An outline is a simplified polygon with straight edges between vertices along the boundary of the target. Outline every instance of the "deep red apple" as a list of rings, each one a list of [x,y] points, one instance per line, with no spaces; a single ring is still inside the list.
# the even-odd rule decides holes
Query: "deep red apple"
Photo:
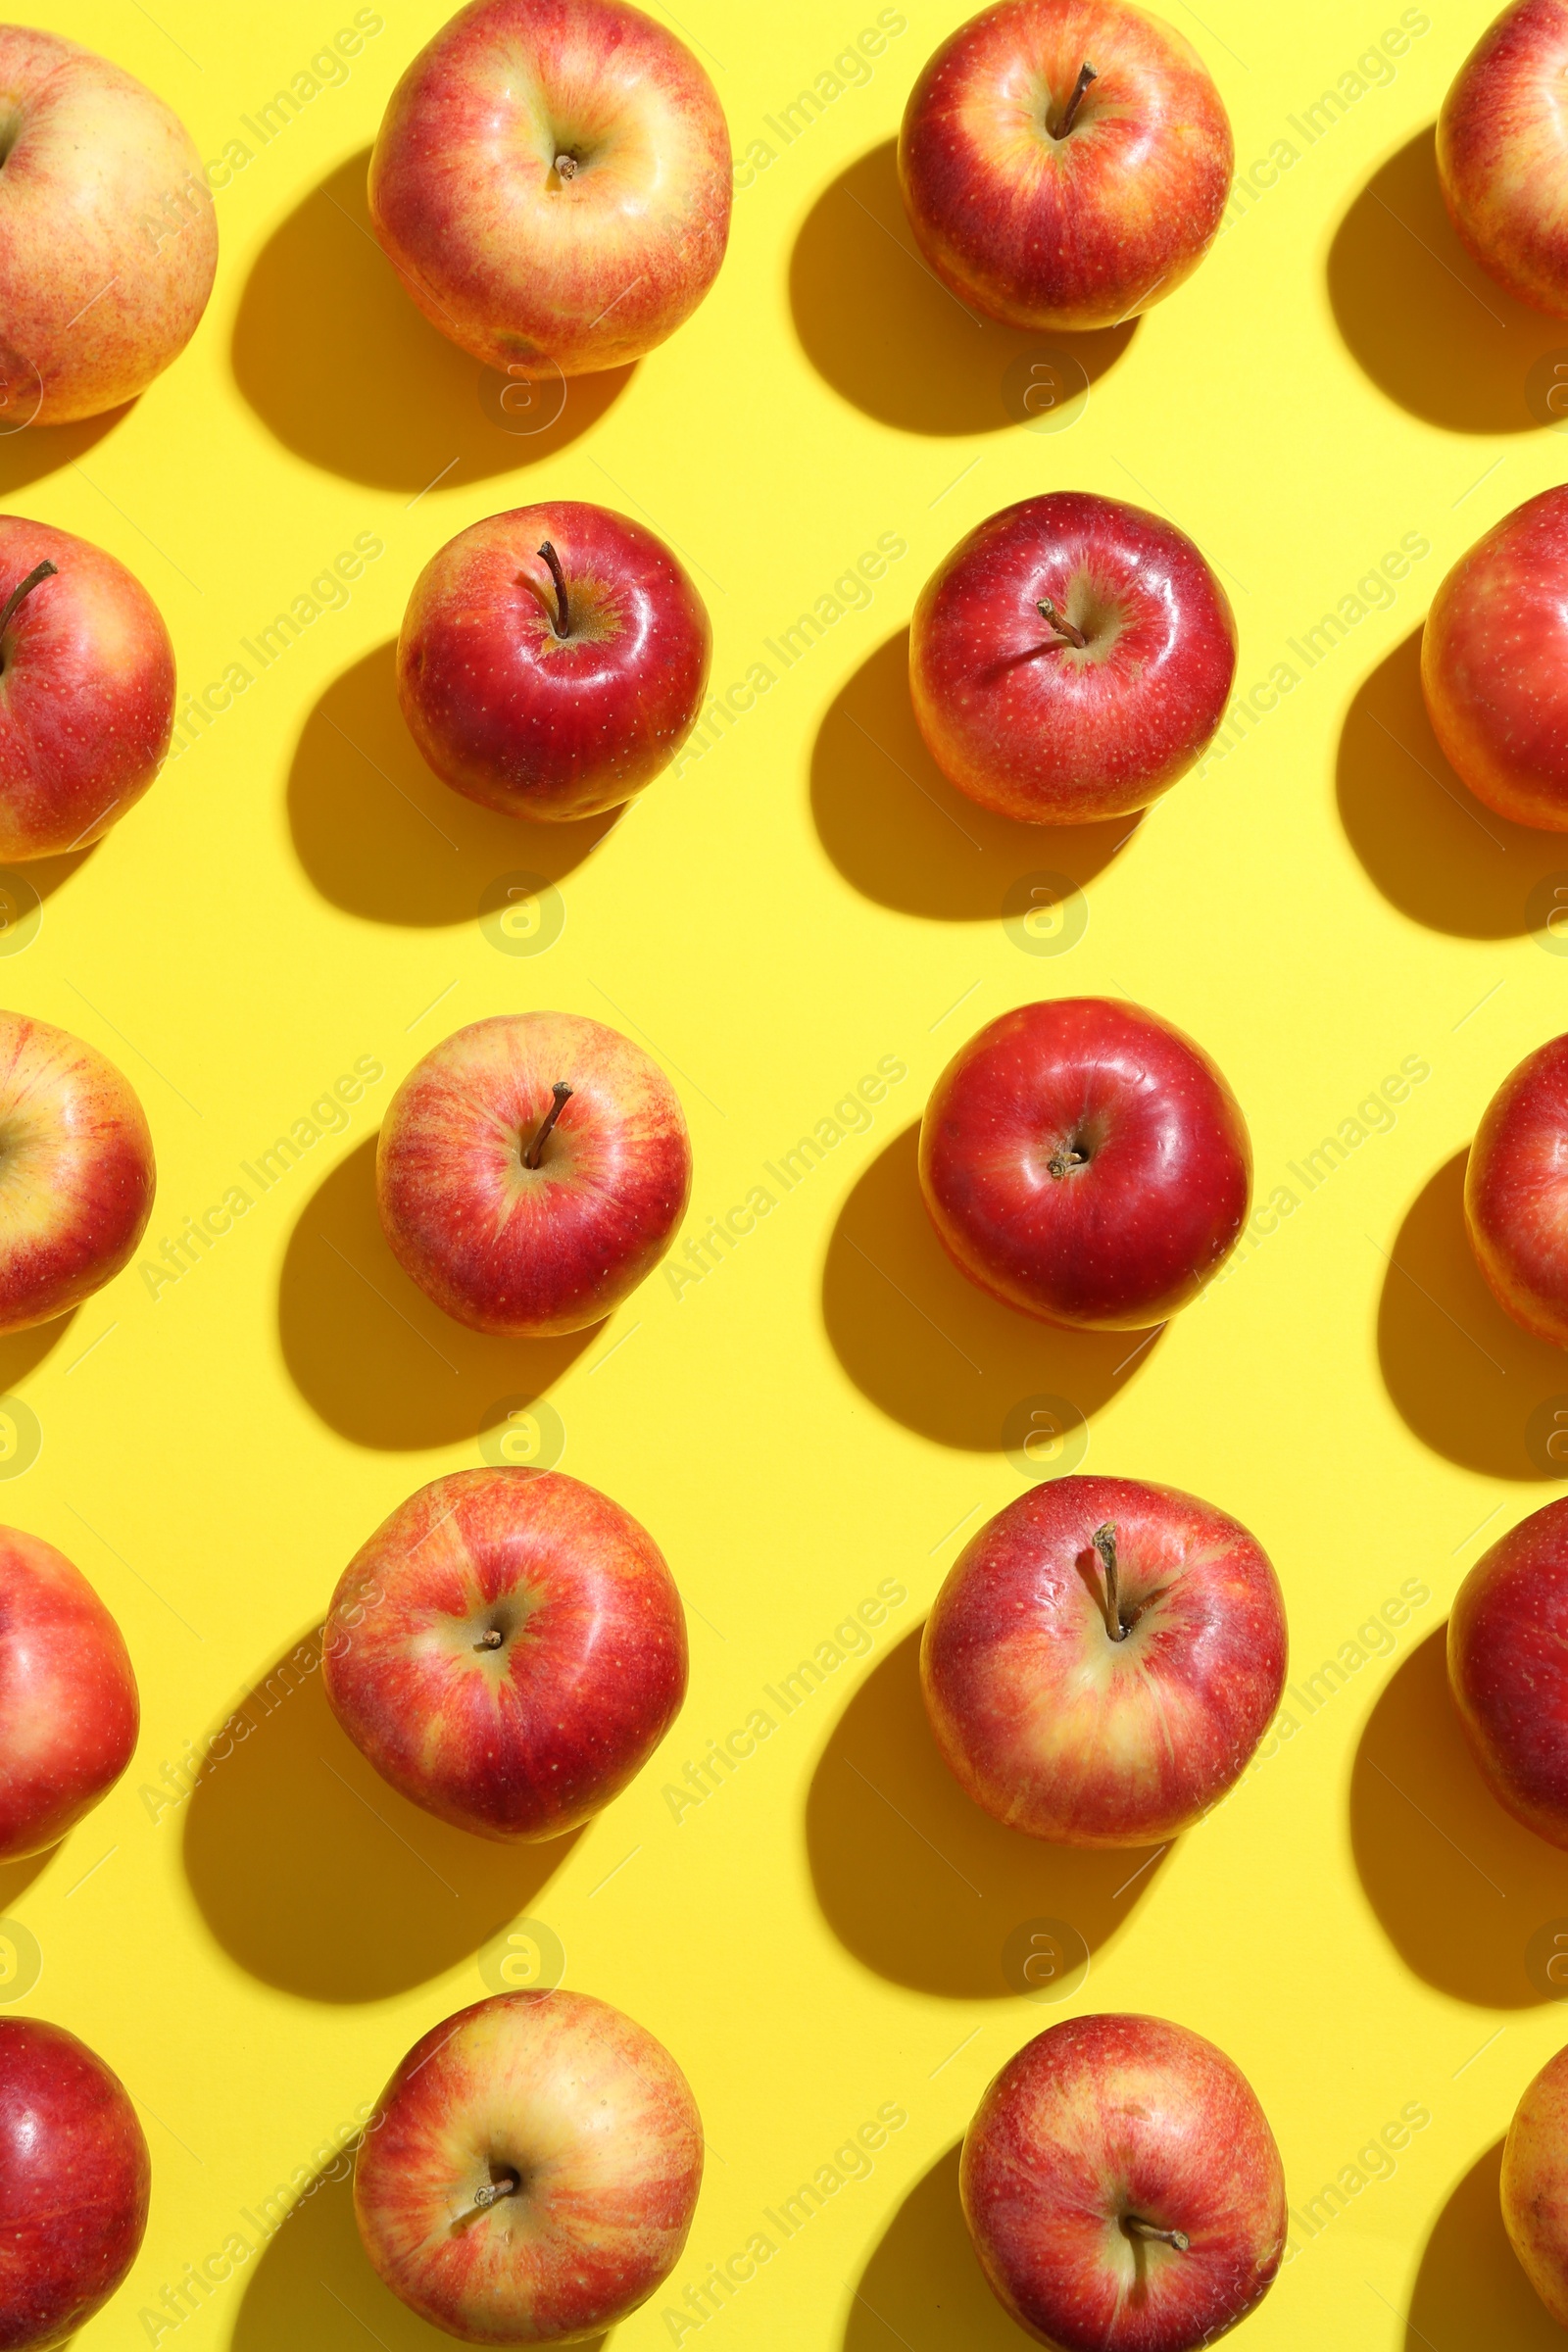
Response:
[[[53,1545],[21,1531],[0,1527],[0,1864],[49,1849],[107,1793],[131,1759],[139,1728],[138,1690],[119,1626],[80,1572]]]
[[[697,308],[718,271],[728,239],[733,169],[724,112],[704,68],[672,31],[620,0],[470,0],[414,60],[391,96],[370,159],[368,199],[375,231],[413,300],[443,334],[491,367],[515,373],[578,374],[624,366],[656,348]]]
[[[594,1489],[561,1473],[494,1466],[435,1480],[405,1501],[357,1553],[337,1585],[326,1623],[322,1663],[327,1697],[341,1726],[386,1780],[413,1801],[460,1828],[502,1839],[551,1838],[587,1821],[632,1781],[667,1732],[686,1693],[687,1651],[684,1616],[675,1584],[657,1545],[629,1514]]]
[[[1173,1025],[1127,1002],[1083,998],[1023,1005],[987,1024],[951,1061],[932,1090],[919,1134],[919,1173],[925,1200],[940,1239],[962,1272],[991,1295],[1026,1313],[1071,1328],[1141,1329],[1159,1323],[1200,1293],[1234,1246],[1248,1213],[1252,1156],[1247,1129],[1232,1091],[1205,1054]]]
[[[580,2340],[613,2325],[643,2304],[679,2261],[695,2209],[704,2161],[701,2120],[686,2079],[659,2040],[620,2012],[587,1995],[559,1990],[497,1995],[446,2019],[411,2049],[387,2085],[359,2149],[354,2181],[355,2211],[369,2259],[389,2288],[425,2321],[466,2342],[508,2346]]]
[[[1568,2051],[1560,2050],[1534,2078],[1520,2099],[1505,2139],[1500,2176],[1500,2199],[1505,2230],[1533,2287],[1558,2326],[1568,2328]]]
[[[1543,1506],[1510,1529],[1473,1566],[1458,1589],[1447,1624],[1448,1683],[1468,1744],[1494,1796],[1514,1817],[1552,1844],[1568,1849],[1568,1496]]]
[[[155,1178],[152,1141],[138,1099],[118,1068],[89,1045],[62,1030],[20,1014],[0,1012],[0,1335],[52,1320],[79,1303],[128,1264],[151,1214]]]
[[[1094,2015],[1064,2020],[1024,2046],[989,2085],[964,2139],[960,2170],[962,2207],[982,2269],[1001,2303],[1031,2337],[1061,2352],[1189,2352],[1214,2341],[1259,2302],[1277,2276],[1288,2219],[1280,2155],[1257,2097],[1234,2062],[1207,2040],[1177,2025],[1142,2015]]]
[[[1119,0],[999,0],[953,33],[924,67],[908,99],[899,140],[899,176],[913,233],[928,264],[951,289],[983,315],[1019,329],[1102,329],[1130,318],[1170,294],[1193,272],[1218,233],[1230,188],[1235,150],[1223,102],[1196,51],[1175,28]]]
[[[124,2279],[140,2247],[148,2216],[151,2170],[149,2151],[132,2102],[116,2075],[85,2044],[62,2028],[31,2017],[0,2018],[0,2344],[9,2352],[33,2352],[60,2345],[105,2304]]]
[[[437,553],[416,582],[400,634],[396,674],[403,714],[423,757],[442,780],[470,799],[509,814],[564,822],[608,809],[635,797],[674,758],[697,720],[706,689],[712,641],[708,614],[695,586],[670,551],[644,526],[593,504],[559,502],[515,510],[471,525]]]
[[[1266,1554],[1243,1526],[1207,1503],[1168,1488],[1123,1479],[1068,1475],[1020,1496],[978,1531],[950,1571],[924,1628],[920,1660],[923,1694],[938,1748],[964,1790],[993,1817],[1031,1836],[1082,1846],[1155,1845],[1194,1824],[1236,1783],[1280,1704],[1287,1668],[1288,1638],[1282,1593]]]
[[[1563,236],[1561,198],[1565,158],[1562,92],[1568,70],[1568,7],[1563,0],[1515,0],[1481,36],[1444,99],[1437,129],[1438,172],[1447,209],[1459,237],[1479,264],[1515,298],[1556,317],[1568,317],[1568,249]]]
[[[1025,822],[1074,824],[1145,808],[1188,771],[1216,733],[1229,699],[1236,668],[1236,626],[1226,592],[1193,542],[1171,524],[1136,507],[1084,492],[1055,492],[1025,500],[987,518],[958,543],[920,590],[910,629],[910,684],[915,716],[931,755],[951,781],[979,805]]]
[[[1428,614],[1421,648],[1421,679],[1432,727],[1448,761],[1478,799],[1507,819],[1543,830],[1568,831],[1568,487],[1544,491],[1503,517],[1456,564],[1440,585]]]
[[[1468,1155],[1464,1193],[1465,1221],[1471,1245],[1485,1278],[1504,1310],[1527,1331],[1553,1346],[1568,1347],[1568,1035],[1538,1048],[1510,1073],[1485,1109]]]
[[[138,395],[183,349],[201,318],[214,282],[218,249],[215,208],[201,157],[179,118],[152,91],[107,59],[42,29],[0,24],[0,431],[100,415]]]
[[[483,1019],[448,1037],[409,1073],[390,1103],[380,1132],[376,1167],[378,1208],[387,1243],[405,1271],[447,1314],[476,1330],[524,1338],[565,1334],[598,1322],[630,1294],[665,1253],[685,1212],[691,1187],[691,1146],[677,1095],[656,1063],[631,1041],[598,1021],[572,1014],[537,1011]]]
[[[66,853],[98,840],[149,788],[170,747],[175,687],[174,651],[160,613],[140,582],[111,556],[82,539],[20,517],[0,515],[0,859],[14,861]]]

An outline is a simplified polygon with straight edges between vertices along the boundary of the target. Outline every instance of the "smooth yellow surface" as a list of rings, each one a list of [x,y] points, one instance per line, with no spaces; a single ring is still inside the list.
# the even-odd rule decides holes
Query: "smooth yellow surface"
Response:
[[[1415,633],[1440,574],[1493,519],[1565,471],[1549,402],[1568,328],[1515,312],[1461,256],[1437,204],[1428,125],[1489,10],[1439,5],[1393,64],[1354,70],[1398,7],[1173,6],[1220,82],[1253,186],[1194,281],[1136,327],[1083,399],[1041,411],[1040,343],[974,322],[921,272],[900,223],[888,146],[916,68],[963,10],[906,0],[907,28],[787,144],[774,122],[878,12],[822,0],[776,9],[681,0],[752,169],[719,282],[691,323],[624,382],[583,382],[541,433],[421,322],[364,231],[364,159],[391,84],[444,12],[388,0],[383,30],[266,142],[246,125],[355,13],[294,0],[56,0],[42,20],[117,58],[174,103],[209,158],[239,137],[255,152],[219,195],[220,280],[193,347],[133,410],[106,424],[0,440],[2,502],[110,547],[161,602],[189,694],[244,662],[254,679],[13,938],[0,1000],[76,1029],[122,1063],[150,1112],[161,1175],[148,1257],[238,1184],[253,1205],[176,1283],[129,1271],[69,1323],[0,1349],[0,1386],[36,1417],[42,1449],[0,1493],[0,1513],[65,1547],[120,1617],[141,1678],[145,1733],[125,1783],[51,1858],[0,1886],[21,2006],[85,2034],[142,2101],[156,2171],[146,2249],[83,2350],[154,2341],[270,2352],[436,2343],[382,2291],[357,2248],[345,2186],[327,2183],[172,2328],[140,2315],[329,2166],[406,2046],[434,2021],[563,1948],[566,1983],[620,2003],[667,2042],[697,2090],[712,2151],[687,2259],[616,2347],[714,2340],[758,2352],[986,2352],[1020,2341],[981,2285],[956,2212],[955,2148],[985,2082],[1016,2046],[1071,2008],[1151,2009],[1216,2037],[1258,2088],[1303,2223],[1250,2347],[1554,2345],[1495,2218],[1497,2146],[1523,2084],[1566,2035],[1544,1970],[1568,1918],[1568,1861],[1511,1829],[1463,1764],[1442,1687],[1440,1625],[1484,1542],[1561,1489],[1568,1371],[1486,1302],[1459,1235],[1457,1159],[1500,1075],[1566,1020],[1568,966],[1545,928],[1568,841],[1511,833],[1457,793],[1420,715]],[[1288,1593],[1296,1690],[1410,1583],[1432,1596],[1385,1633],[1223,1809],[1128,1886],[1135,1858],[1065,1859],[996,1830],[944,1780],[914,1697],[912,1634],[966,1531],[1020,1491],[1040,1396],[1089,1414],[1088,1468],[1171,1481],[1235,1511],[1266,1544]],[[564,1465],[630,1507],[666,1550],[692,1619],[692,1693],[664,1755],[565,1852],[504,1853],[448,1833],[387,1792],[331,1725],[307,1644],[344,1562],[382,1516],[543,1392],[550,1411],[510,1424],[513,1452],[562,1431]],[[1113,990],[1176,1019],[1217,1056],[1251,1123],[1260,1198],[1295,1193],[1212,1294],[1145,1350],[1051,1337],[970,1292],[939,1262],[915,1200],[911,1130],[934,1076],[970,1028],[1029,997]],[[1025,835],[956,802],[922,758],[902,687],[902,633],[920,581],[961,531],[1008,500],[1063,484],[1160,505],[1221,564],[1241,623],[1243,686],[1299,680],[1129,838]],[[762,1185],[778,1202],[697,1283],[654,1281],[587,1342],[532,1350],[468,1338],[423,1304],[380,1244],[368,1185],[373,1132],[397,1078],[461,1021],[535,1004],[593,1013],[652,1044],[683,1094],[698,1163],[689,1239]],[[538,832],[467,807],[421,770],[391,701],[391,642],[419,565],[471,519],[547,495],[619,504],[677,544],[711,606],[720,688],[767,663],[768,690],[612,831]],[[242,1172],[363,1057],[386,1075],[267,1193]],[[385,552],[266,669],[243,648],[365,533]],[[790,1716],[767,1694],[889,1579],[908,1596]],[[767,1171],[885,1058],[909,1073],[788,1193]],[[886,534],[908,548],[789,668],[768,646]],[[1095,1949],[1059,2006],[1007,1989],[1041,1919],[1066,1920]],[[790,2238],[768,2219],[886,2107],[907,2117]],[[1294,1170],[1407,1062],[1431,1073],[1313,1189]],[[664,1787],[761,1707],[778,1726],[701,1804],[674,1806]],[[1310,668],[1297,645],[1390,551],[1430,545]],[[760,2230],[776,2250],[698,2330],[666,2316]],[[238,1707],[255,1726],[183,1800],[181,1778]],[[1059,915],[1028,896],[1042,870],[1084,885]]]

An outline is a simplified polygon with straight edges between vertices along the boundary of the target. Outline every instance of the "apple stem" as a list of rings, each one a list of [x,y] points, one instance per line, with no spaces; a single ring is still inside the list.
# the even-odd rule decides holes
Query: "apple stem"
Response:
[[[1090,1155],[1075,1145],[1067,1145],[1056,1151],[1047,1162],[1048,1172],[1054,1179],[1060,1180],[1073,1168],[1087,1164]]]
[[[520,2184],[518,2179],[513,2176],[487,2185],[475,2191],[473,2201],[476,2210],[487,2210],[506,2198],[517,2193]]]
[[[559,609],[555,625],[557,637],[565,638],[569,632],[569,610],[566,584],[559,555],[551,542],[547,540],[540,546],[538,553],[548,565],[555,586]]]
[[[2,637],[15,612],[24,600],[46,577],[56,575],[59,568],[52,561],[44,560],[15,588],[0,612],[0,637]]]
[[[1126,2233],[1143,2239],[1162,2242],[1183,2253],[1190,2250],[1191,2241],[1188,2233],[1178,2230],[1162,2229],[1137,2216],[1123,2216],[1122,2227]]]
[[[1121,1622],[1118,1603],[1118,1572],[1116,1552],[1116,1530],[1113,1524],[1107,1523],[1101,1526],[1092,1536],[1092,1543],[1102,1563],[1105,1583],[1104,1615],[1108,1635],[1114,1641],[1124,1641],[1128,1630]]]
[[[1096,71],[1087,61],[1081,69],[1076,84],[1065,109],[1060,129],[1055,134],[1058,140],[1064,140],[1071,131],[1077,113],[1090,86],[1098,77]]]
[[[477,1651],[492,1651],[501,1647],[505,1638],[499,1630],[493,1628],[488,1630],[473,1646]]]
[[[523,1165],[529,1169],[537,1169],[540,1164],[543,1147],[561,1114],[565,1102],[574,1090],[564,1082],[556,1082],[552,1088],[553,1102],[523,1157]]]
[[[556,155],[554,168],[559,177],[564,181],[570,181],[576,174],[578,168],[576,160],[566,152]]]
[[[1057,611],[1050,598],[1037,599],[1037,609],[1048,624],[1056,630],[1068,642],[1080,651],[1086,648],[1088,641],[1086,635]]]

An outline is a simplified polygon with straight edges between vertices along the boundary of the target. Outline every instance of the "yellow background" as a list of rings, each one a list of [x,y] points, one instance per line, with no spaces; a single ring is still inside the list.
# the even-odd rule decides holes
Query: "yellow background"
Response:
[[[1429,26],[1310,142],[1300,117],[1401,15],[1393,4],[1171,6],[1219,80],[1254,188],[1193,282],[1094,357],[1088,407],[1054,433],[1019,404],[1042,345],[970,320],[909,257],[888,145],[916,69],[963,9],[906,0],[907,29],[790,145],[765,125],[877,16],[845,0],[743,11],[682,0],[743,153],[760,137],[779,152],[738,194],[728,262],[696,318],[628,378],[578,384],[558,423],[529,433],[408,305],[364,228],[364,158],[392,82],[445,11],[387,0],[384,30],[267,146],[241,126],[353,17],[325,0],[74,0],[37,13],[145,77],[216,158],[238,135],[257,152],[219,195],[220,279],[193,346],[128,414],[0,442],[3,502],[110,547],[159,599],[194,692],[364,532],[386,553],[243,693],[93,854],[42,874],[43,921],[13,926],[3,1001],[80,1032],[122,1063],[148,1106],[160,1162],[149,1256],[363,1055],[388,1074],[200,1263],[155,1296],[132,1269],[70,1321],[0,1349],[0,1387],[37,1416],[42,1447],[0,1505],[80,1562],[126,1630],[145,1703],[135,1767],[58,1852],[0,1885],[12,1997],[102,2050],[142,2103],[156,2167],[151,2227],[133,2277],[82,2345],[434,2345],[372,2278],[330,2180],[172,2331],[140,2318],[282,2188],[313,2180],[419,2032],[488,1989],[541,1949],[662,2037],[694,2082],[712,2149],[687,2259],[616,2340],[879,2352],[1013,2345],[962,2237],[953,2152],[984,2083],[1013,2048],[1074,2006],[1154,2010],[1217,2038],[1247,2070],[1274,2124],[1298,2212],[1346,2171],[1344,2209],[1295,2247],[1250,2346],[1523,2347],[1559,2341],[1513,2266],[1495,2217],[1496,2146],[1524,2082],[1566,2036],[1530,1940],[1568,1916],[1568,1867],[1494,1809],[1462,1760],[1442,1687],[1440,1627],[1458,1580],[1489,1539],[1560,1489],[1548,1442],[1568,1374],[1486,1300],[1459,1234],[1458,1157],[1499,1077],[1563,1022],[1565,965],[1544,922],[1568,846],[1480,820],[1432,746],[1415,684],[1419,620],[1441,574],[1490,522],[1563,471],[1544,396],[1568,329],[1518,312],[1464,261],[1440,213],[1428,126],[1489,8],[1433,0]],[[1088,1415],[1087,1467],[1175,1482],[1236,1512],[1266,1544],[1288,1593],[1298,1688],[1410,1580],[1431,1594],[1208,1822],[1139,1877],[1004,1837],[945,1783],[917,1711],[913,1631],[963,1537],[1033,1475],[1006,1451],[1043,1395]],[[629,1506],[666,1550],[691,1613],[692,1690],[666,1751],[568,1850],[512,1855],[447,1832],[386,1791],[332,1726],[314,1672],[251,1696],[312,1629],[355,1546],[415,1486],[555,1424],[506,1415],[547,1392],[567,1468]],[[586,1343],[532,1349],[477,1341],[441,1320],[392,1266],[370,1206],[372,1134],[396,1079],[461,1021],[537,1004],[596,1014],[652,1043],[680,1087],[695,1140],[695,1236],[887,1055],[910,1074],[723,1262],[678,1296],[659,1277]],[[1208,1297],[1145,1351],[1053,1337],[990,1305],[940,1263],[914,1196],[911,1131],[936,1071],[979,1022],[1030,997],[1115,990],[1173,1017],[1217,1056],[1250,1121],[1260,1198],[1298,1196]],[[961,532],[1007,501],[1064,484],[1159,505],[1223,567],[1250,691],[1285,662],[1300,679],[1134,833],[1026,837],[952,797],[918,748],[903,689],[903,632],[920,581]],[[423,772],[395,715],[390,650],[416,570],[470,519],[545,495],[595,499],[644,515],[681,549],[713,612],[716,684],[782,672],[717,744],[614,827],[539,835],[464,804]],[[664,1789],[889,1578],[909,1598],[714,1794],[675,1816]],[[700,2331],[664,2315],[885,2104],[908,2122]],[[1007,1988],[1004,1949],[1036,1919],[1065,1920],[1094,1949],[1089,1978],[1054,2007]],[[909,550],[788,672],[764,648],[886,532]],[[1313,668],[1289,649],[1409,533],[1433,551]],[[1290,1171],[1410,1056],[1431,1075],[1313,1191]],[[179,1771],[242,1703],[259,1729],[180,1802]],[[1003,921],[1042,868],[1081,887],[1056,917]],[[1430,2115],[1382,2179],[1357,2154],[1408,2107]],[[519,871],[545,892],[483,921]]]

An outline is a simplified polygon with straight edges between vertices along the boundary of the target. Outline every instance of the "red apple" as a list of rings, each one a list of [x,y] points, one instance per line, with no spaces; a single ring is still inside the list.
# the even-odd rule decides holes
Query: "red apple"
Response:
[[[965,2136],[960,2167],[961,2203],[981,2266],[998,2299],[1030,2336],[1062,2352],[1186,2352],[1210,2343],[1256,2306],[1273,2282],[1283,2252],[1288,2219],[1280,2154],[1255,2094],[1236,2064],[1210,2042],[1180,2026],[1142,2015],[1094,2015],[1066,2020],[1043,2033],[1014,2056],[988,2088]]]
[[[1552,488],[1524,503],[1499,521],[1456,564],[1440,585],[1426,620],[1421,652],[1421,681],[1432,726],[1446,759],[1475,796],[1504,818],[1543,830],[1568,831],[1568,488]]]
[[[159,97],[111,62],[49,31],[0,24],[0,432],[103,414],[141,393],[182,351],[202,318],[214,282],[218,248],[216,215],[201,157],[181,122]]]
[[[514,511],[471,525],[437,553],[415,583],[398,643],[398,688],[405,719],[424,759],[445,783],[478,803],[509,814],[555,820],[576,819],[618,806],[635,796],[672,760],[695,724],[705,694],[712,643],[708,613],[693,583],[669,550],[642,525],[592,504],[558,502]]]
[[[1088,493],[1055,492],[1021,501],[981,522],[952,551],[919,593],[910,629],[910,685],[915,715],[929,751],[948,778],[973,801],[1003,815],[1033,823],[1076,824],[1145,808],[1189,770],[1216,732],[1230,696],[1236,665],[1237,626],[1224,589],[1195,545],[1171,524],[1138,508]]]
[[[1150,1845],[1170,1840],[1200,1818],[1237,1781],[1279,1706],[1286,1681],[1288,1637],[1282,1594],[1267,1556],[1244,1527],[1207,1503],[1167,1488],[1125,1479],[1069,1475],[1020,1496],[978,1531],[951,1569],[925,1625],[920,1659],[923,1694],[939,1751],[965,1791],[998,1821],[1035,1837],[1089,1847]]]
[[[0,1864],[48,1850],[99,1801],[126,1769],[139,1730],[139,1692],[120,1627],[80,1572],[62,1553],[35,1536],[0,1527]]]
[[[1510,1529],[1471,1567],[1455,1597],[1447,1627],[1448,1683],[1466,1740],[1494,1797],[1518,1820],[1555,1846],[1568,1848],[1568,1496],[1543,1506]]]
[[[28,2017],[5,2017],[0,2022],[0,2344],[14,2352],[60,2345],[101,2308],[122,2284],[138,2252],[147,2223],[151,2171],[148,2148],[131,2100],[118,2078],[92,2050],[61,2027]]]
[[[1522,2095],[1506,2135],[1501,2166],[1500,2198],[1504,2225],[1515,2253],[1546,2310],[1559,2325],[1568,2327],[1568,2052],[1565,2048],[1546,2063]]]
[[[1194,270],[1217,235],[1228,197],[1235,155],[1223,102],[1196,51],[1176,28],[1120,0],[998,0],[952,34],[925,65],[907,101],[899,141],[899,177],[913,233],[927,262],[947,286],[981,314],[1015,328],[1071,331],[1119,324],[1173,292]]]
[[[670,30],[620,0],[470,0],[416,58],[393,92],[370,158],[369,206],[375,231],[413,300],[442,333],[490,367],[515,374],[580,374],[620,367],[654,350],[697,308],[719,270],[728,238],[733,172],[727,128],[716,91],[694,55]]]
[[[1556,317],[1568,317],[1568,248],[1563,235],[1562,195],[1564,161],[1562,87],[1568,72],[1568,7],[1563,0],[1515,0],[1481,36],[1446,94],[1437,123],[1438,173],[1448,212],[1459,237],[1482,268],[1514,298]]]
[[[1003,1302],[1053,1323],[1079,1328],[1141,1329],[1159,1323],[1200,1293],[1232,1250],[1248,1214],[1251,1162],[1249,1135],[1235,1098],[1209,1057],[1175,1026],[1124,1001],[1084,998],[1027,1004],[998,1017],[967,1043],[942,1072],[929,1099],[920,1131],[919,1173],[926,1203],[941,1242],[964,1274]]]
[[[406,1272],[445,1312],[475,1330],[516,1337],[556,1336],[585,1328],[612,1312],[662,1258],[686,1210],[692,1181],[690,1145],[679,1100],[664,1074],[635,1044],[605,1024],[575,1014],[535,1011],[481,1020],[450,1036],[410,1071],[388,1108],[377,1145],[376,1181],[381,1223],[389,1246]]]
[[[1483,1275],[1505,1311],[1524,1329],[1551,1345],[1568,1348],[1568,1035],[1540,1047],[1510,1073],[1485,1109],[1469,1152],[1464,1189],[1465,1219],[1470,1242]]]
[[[356,1554],[335,1590],[322,1642],[326,1696],[344,1730],[387,1781],[409,1798],[454,1826],[503,1840],[551,1838],[586,1822],[631,1782],[668,1731],[686,1693],[687,1652],[684,1616],[673,1578],[653,1540],[623,1509],[592,1488],[561,1473],[499,1466],[460,1472],[428,1484],[401,1505]]]
[[[114,558],[85,540],[20,517],[0,515],[0,860],[17,861],[71,852],[99,839],[147,791],[170,748],[175,685],[174,655],[163,618],[142,585]]]
[[[704,2142],[698,2109],[680,2069],[658,2040],[619,2011],[590,1996],[559,1990],[504,1994],[480,2002],[440,2023],[409,2051],[384,2091],[356,2157],[354,2195],[360,2230],[371,2262],[390,2289],[419,2316],[466,2343],[509,2345],[576,2341],[607,2328],[642,2305],[674,2268],[686,2241],[701,2181]]]
[[[127,1265],[150,1217],[156,1178],[152,1142],[140,1102],[118,1068],[92,1047],[63,1030],[20,1014],[0,1011],[0,1335],[51,1321],[79,1303]]]

